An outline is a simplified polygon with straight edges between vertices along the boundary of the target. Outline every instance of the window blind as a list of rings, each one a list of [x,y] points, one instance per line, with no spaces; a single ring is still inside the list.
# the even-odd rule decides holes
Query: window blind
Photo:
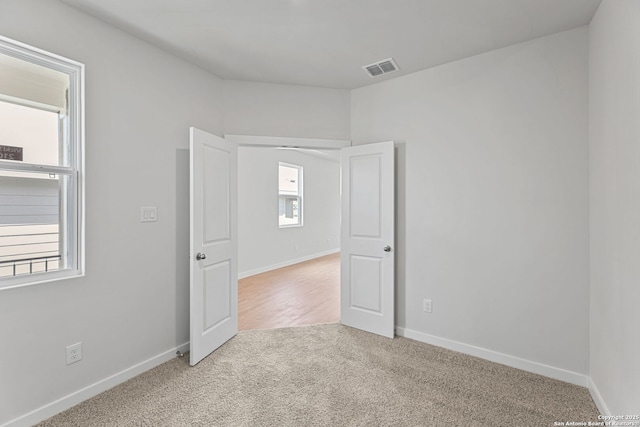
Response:
[[[31,107],[59,113],[65,116],[67,108],[67,94],[69,86],[69,78],[67,74],[14,58],[4,54],[0,54],[0,100]]]

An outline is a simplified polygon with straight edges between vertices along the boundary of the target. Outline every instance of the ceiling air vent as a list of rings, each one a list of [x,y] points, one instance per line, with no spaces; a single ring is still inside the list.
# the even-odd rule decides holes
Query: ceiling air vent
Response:
[[[371,77],[375,77],[396,71],[399,69],[393,58],[389,58],[363,67],[362,67]]]

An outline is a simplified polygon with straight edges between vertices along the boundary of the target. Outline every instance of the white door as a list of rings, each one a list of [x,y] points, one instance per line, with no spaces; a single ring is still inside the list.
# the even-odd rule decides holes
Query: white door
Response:
[[[394,295],[394,212],[395,208],[394,187],[394,142],[384,142],[350,147],[342,149],[342,170],[341,259],[341,322],[346,325],[388,337],[394,337],[395,308]]]
[[[190,239],[190,364],[194,365],[235,335],[238,329],[237,306],[237,145],[214,135],[192,127],[190,131]]]

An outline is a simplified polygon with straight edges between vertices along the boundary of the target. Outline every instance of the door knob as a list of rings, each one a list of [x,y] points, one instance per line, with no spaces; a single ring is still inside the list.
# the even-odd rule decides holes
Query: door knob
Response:
[[[383,248],[383,249],[385,252],[389,252],[391,251],[391,247],[388,245]]]
[[[196,260],[202,260],[206,259],[206,254],[202,253],[198,253],[196,256]]]

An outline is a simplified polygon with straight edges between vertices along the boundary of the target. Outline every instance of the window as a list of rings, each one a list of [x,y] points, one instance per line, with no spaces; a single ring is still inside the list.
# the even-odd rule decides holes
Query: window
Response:
[[[83,65],[5,38],[0,37],[0,289],[38,283],[83,274],[83,140]]]
[[[279,228],[297,226],[303,226],[303,205],[302,201],[303,185],[303,167],[284,163],[279,163]]]

